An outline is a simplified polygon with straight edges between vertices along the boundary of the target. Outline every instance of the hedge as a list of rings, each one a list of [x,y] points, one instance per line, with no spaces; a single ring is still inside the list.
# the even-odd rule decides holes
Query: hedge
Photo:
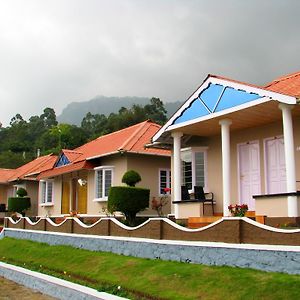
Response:
[[[9,197],[8,200],[8,211],[11,212],[16,212],[20,213],[24,215],[25,210],[26,210],[31,207],[30,197]]]
[[[115,186],[110,188],[108,200],[108,210],[111,212],[120,211],[125,215],[126,219],[130,225],[134,225],[135,221],[136,214],[149,206],[150,189],[126,186]]]

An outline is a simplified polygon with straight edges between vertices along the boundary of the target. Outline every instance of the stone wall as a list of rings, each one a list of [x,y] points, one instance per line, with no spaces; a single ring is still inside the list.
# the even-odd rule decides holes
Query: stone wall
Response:
[[[23,239],[46,243],[53,245],[67,245],[82,249],[110,252],[123,255],[143,258],[167,260],[208,265],[216,265],[220,266],[224,265],[245,268],[250,268],[267,271],[281,272],[293,274],[300,274],[300,247],[290,246],[280,246],[219,243],[209,242],[176,241],[126,237],[99,236],[40,231],[5,228],[4,232],[5,236],[19,239]]]

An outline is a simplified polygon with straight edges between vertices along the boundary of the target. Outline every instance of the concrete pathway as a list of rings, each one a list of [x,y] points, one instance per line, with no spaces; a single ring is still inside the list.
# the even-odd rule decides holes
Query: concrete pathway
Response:
[[[0,300],[21,300],[19,299],[26,300],[51,300],[55,299],[55,298],[45,295],[44,295],[37,291],[32,290],[28,288],[6,279],[2,277],[0,277]]]

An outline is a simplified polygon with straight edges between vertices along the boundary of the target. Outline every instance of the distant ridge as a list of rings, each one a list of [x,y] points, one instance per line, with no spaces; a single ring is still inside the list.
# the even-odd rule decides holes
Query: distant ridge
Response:
[[[58,123],[67,123],[76,125],[80,125],[82,120],[87,113],[90,112],[93,114],[103,114],[107,116],[111,113],[117,113],[121,107],[130,108],[133,104],[137,104],[143,106],[149,103],[150,98],[142,97],[114,97],[98,96],[90,100],[79,102],[73,102],[67,105],[63,110],[61,114],[57,117]],[[167,117],[171,116],[179,107],[183,102],[178,101],[165,103],[164,104],[167,111]]]

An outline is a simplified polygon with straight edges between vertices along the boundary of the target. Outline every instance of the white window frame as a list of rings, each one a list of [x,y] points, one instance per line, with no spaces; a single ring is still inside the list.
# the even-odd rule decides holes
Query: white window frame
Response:
[[[158,192],[159,196],[163,196],[166,194],[161,194],[161,171],[166,171],[166,175],[167,179],[166,184],[166,188],[171,188],[171,181],[172,183],[171,176],[171,169],[169,168],[159,168],[158,173],[159,183],[158,188]],[[170,192],[166,193],[169,194],[170,194]]]
[[[95,199],[92,201],[97,202],[105,202],[108,200],[108,196],[109,195],[105,196],[105,172],[107,171],[111,171],[111,186],[113,186],[114,178],[114,166],[102,166],[94,168],[95,172],[94,178],[95,194]],[[102,178],[102,196],[100,199],[97,194],[98,186],[98,182],[97,178],[99,170],[100,171],[102,171],[104,175]]]
[[[52,179],[48,180],[40,180],[39,191],[40,191],[39,196],[40,194],[40,206],[53,206],[54,204],[54,180]],[[51,202],[47,202],[48,196],[48,184],[51,183],[52,185],[51,198]],[[43,197],[43,189],[42,185],[44,185],[45,183],[45,200]]]
[[[186,148],[182,148],[181,151],[182,152],[187,151],[191,151],[192,161],[192,189],[188,191],[192,194],[194,186],[196,186],[196,166],[195,153],[202,152],[204,157],[204,184],[205,182],[204,188],[203,186],[205,192],[208,192],[208,186],[207,165],[207,153],[208,147],[190,147]]]

